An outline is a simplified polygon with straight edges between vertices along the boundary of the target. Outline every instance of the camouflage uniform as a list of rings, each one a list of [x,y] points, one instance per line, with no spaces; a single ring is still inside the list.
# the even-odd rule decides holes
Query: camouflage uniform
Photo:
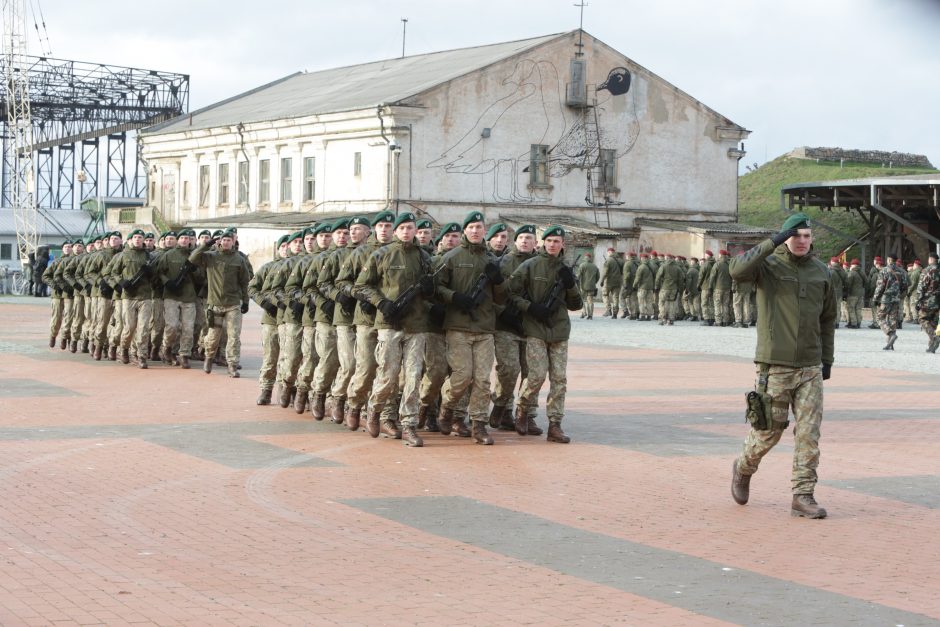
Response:
[[[162,337],[162,351],[164,359],[170,359],[174,353],[181,357],[190,358],[192,354],[196,313],[196,291],[191,274],[195,267],[188,263],[189,249],[178,246],[165,252],[157,262],[156,272],[163,287],[164,327]],[[178,288],[172,285],[178,280]]]
[[[867,285],[867,292],[870,299],[870,308],[872,321],[869,328],[878,328],[877,319],[878,321],[878,305],[873,296],[877,283],[879,275],[884,266],[875,264],[869,271]]]
[[[698,284],[700,294],[703,324],[707,321],[714,323],[715,317],[713,299],[713,289],[711,280],[711,276],[715,263],[713,257],[707,256],[701,267]]]
[[[847,324],[853,328],[860,328],[862,317],[862,306],[865,294],[865,280],[856,266],[852,266],[848,272],[845,287],[845,298],[847,318]]]
[[[318,289],[319,279],[330,257],[340,249],[331,243],[327,250],[318,255],[308,268],[302,287],[304,294],[308,300],[312,298],[315,303],[314,320],[316,324],[315,335],[315,347],[318,358],[311,382],[311,394],[325,398],[335,377],[339,365],[336,342],[336,330],[332,323],[335,306],[335,302]]]
[[[491,427],[498,427],[500,423],[499,418],[504,418],[507,426],[511,423],[514,399],[514,392],[521,376],[524,380],[528,371],[528,362],[526,358],[526,341],[522,331],[522,312],[511,302],[507,301],[505,305],[497,306],[496,332],[494,336],[494,344],[496,359],[496,384],[492,393],[493,411],[500,416],[494,415],[490,421]],[[501,273],[507,280],[520,264],[534,256],[534,252],[522,253],[513,247],[511,252],[503,256],[499,261]],[[599,272],[592,262],[584,262],[594,269],[595,283]]]
[[[44,272],[42,278],[44,283],[50,287],[52,303],[49,329],[50,343],[54,344],[62,324],[65,300],[65,293],[60,284],[55,278],[56,269],[58,265],[62,264],[63,260],[68,258],[68,254],[63,252],[63,256],[59,258],[49,265]]]
[[[904,306],[905,320],[913,322],[918,319],[916,304],[916,293],[919,286],[920,277],[923,271],[919,264],[915,264],[908,274],[909,284],[904,301]]]
[[[677,302],[684,288],[685,274],[675,260],[667,257],[666,261],[660,267],[655,279],[655,287],[659,294],[660,324],[672,324],[677,315]]]
[[[935,261],[922,271],[919,278],[918,286],[915,293],[915,309],[918,313],[918,319],[921,327],[929,337],[928,352],[935,352],[940,344],[940,338],[937,334],[938,318],[940,314],[940,269]]]
[[[600,275],[598,268],[591,259],[587,258],[577,267],[577,274],[582,295],[584,302],[584,306],[581,317],[591,319],[594,311],[594,298],[597,292],[597,285]],[[620,297],[621,305],[625,312],[627,309],[626,305],[623,300],[623,293],[626,283],[623,282]],[[497,355],[499,355],[498,348]]]
[[[731,294],[732,280],[729,270],[728,259],[726,255],[721,255],[718,261],[713,268],[710,276],[711,284],[713,291],[713,305],[715,321],[722,326],[727,326],[731,324],[733,315]]]
[[[319,249],[316,245],[311,253],[300,258],[299,262],[295,265],[286,287],[287,292],[290,299],[299,303],[303,306],[301,321],[300,359],[295,379],[297,391],[297,396],[308,395],[312,380],[314,371],[318,362],[316,347],[315,299],[312,295],[305,293],[303,286],[307,273],[314,262],[326,249]],[[306,401],[300,407],[302,413]]]
[[[630,253],[625,260],[623,270],[623,282],[620,297],[620,303],[623,310],[623,318],[628,316],[633,320],[637,320],[639,313],[639,303],[636,290],[634,284],[636,273],[639,264],[635,253]]]
[[[622,265],[615,252],[610,251],[604,265],[604,273],[600,284],[603,289],[603,297],[605,308],[605,316],[609,316],[616,317],[618,313],[620,293],[623,279],[622,272]]]
[[[753,284],[746,282],[741,282],[733,281],[732,285],[734,320],[736,325],[741,326],[748,326],[752,318],[751,303],[751,294],[753,291]]]
[[[143,249],[126,246],[108,266],[110,272],[109,283],[116,291],[121,291],[123,300],[123,329],[120,341],[120,347],[124,355],[130,351],[132,338],[137,357],[143,368],[149,355],[150,327],[152,316],[152,272],[140,271],[151,262],[150,254]],[[137,277],[136,285],[132,280]]]
[[[648,258],[642,258],[635,275],[634,284],[637,294],[640,319],[650,320],[654,314],[654,309],[653,304],[655,280]]]
[[[237,368],[240,358],[240,335],[242,319],[241,308],[248,308],[248,294],[247,289],[252,273],[250,266],[244,258],[234,249],[227,251],[220,249],[209,252],[209,246],[205,244],[196,248],[189,259],[194,265],[204,267],[206,271],[208,289],[207,304],[207,317],[211,316],[211,324],[206,334],[204,350],[206,360],[211,361],[215,356],[220,344],[223,325],[227,336],[226,349],[226,359],[230,375],[237,376]]]
[[[879,303],[877,315],[877,321],[882,330],[889,338],[896,333],[901,290],[901,281],[896,269],[891,262],[881,270],[878,276],[872,301]]]
[[[263,311],[261,322],[262,361],[259,370],[259,386],[262,392],[272,390],[276,379],[277,367],[280,351],[280,345],[276,320],[277,308],[264,292],[263,287],[268,276],[275,268],[281,258],[263,264],[251,279],[248,286],[248,295]]]
[[[701,293],[699,283],[700,270],[697,262],[693,262],[686,272],[685,289],[683,293],[683,304],[687,313],[693,321],[702,319],[702,312]]]

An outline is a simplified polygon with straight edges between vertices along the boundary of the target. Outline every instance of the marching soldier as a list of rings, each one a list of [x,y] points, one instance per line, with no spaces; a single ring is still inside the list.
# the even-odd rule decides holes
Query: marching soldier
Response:
[[[887,342],[882,350],[893,350],[897,337],[896,329],[899,318],[898,310],[900,305],[902,287],[903,283],[895,265],[895,261],[892,256],[888,256],[886,266],[879,272],[873,297],[873,301],[879,304],[877,316],[878,324],[887,337]]]
[[[849,271],[847,275],[845,289],[846,298],[847,328],[861,329],[862,307],[864,301],[866,280],[859,270],[859,259],[852,259]]]
[[[623,281],[621,291],[622,318],[628,317],[632,320],[638,320],[639,304],[637,292],[634,286],[635,282],[636,274],[639,264],[636,252],[631,251],[625,254],[623,273]]]
[[[305,278],[312,265],[328,250],[331,241],[332,223],[325,222],[311,228],[314,239],[314,244],[310,251],[296,266],[288,283],[287,289],[293,299],[303,305],[301,344],[301,358],[296,379],[297,390],[295,396],[294,409],[296,413],[303,414],[307,407],[312,379],[318,360],[316,349],[316,301],[312,294],[308,295],[303,288]]]
[[[123,295],[123,329],[120,345],[120,358],[123,364],[130,363],[129,351],[133,340],[139,369],[147,369],[147,359],[149,355],[150,325],[152,314],[152,285],[151,278],[153,274],[150,255],[144,247],[144,232],[140,229],[135,229],[129,234],[128,245],[115,258],[113,264],[109,264],[110,275],[108,282],[111,288]]]
[[[55,348],[57,337],[62,326],[67,298],[60,279],[56,279],[56,273],[70,255],[71,249],[71,240],[65,240],[62,245],[62,255],[47,267],[43,274],[43,282],[51,287],[52,307],[49,332],[50,333],[49,348]]]
[[[81,278],[80,268],[84,260],[85,244],[84,240],[78,239],[72,244],[70,260],[63,268],[62,275],[72,295],[71,316],[71,323],[69,333],[70,339],[69,350],[73,353],[77,353],[80,342],[87,342],[86,336],[82,335],[85,323],[85,288]]]
[[[940,335],[938,335],[938,316],[940,316],[940,269],[938,269],[938,255],[935,251],[928,255],[928,267],[920,273],[918,285],[915,295],[915,310],[918,314],[918,319],[921,327],[927,334],[929,339],[927,352],[935,354],[940,344]]]
[[[278,308],[277,319],[279,354],[276,369],[276,385],[279,390],[278,404],[284,409],[293,403],[293,396],[296,391],[295,384],[296,369],[299,365],[302,327],[301,326],[302,313],[288,295],[286,287],[295,266],[305,256],[304,245],[304,231],[300,230],[290,234],[287,238],[287,256],[275,264],[267,276],[262,288],[264,295]]]
[[[713,292],[715,321],[722,326],[729,326],[733,315],[731,295],[732,279],[729,269],[729,253],[725,250],[719,250],[719,259],[715,264],[710,274],[710,281]]]
[[[655,277],[653,274],[649,259],[649,254],[645,253],[640,253],[640,263],[635,274],[634,285],[637,295],[639,306],[639,320],[644,321],[649,321],[653,319],[654,309],[652,304],[655,285]]]
[[[870,270],[868,276],[867,290],[870,300],[870,304],[872,320],[869,326],[870,330],[879,328],[877,321],[878,317],[877,313],[878,309],[878,304],[874,298],[874,292],[877,285],[879,275],[883,267],[883,259],[879,256],[875,256],[873,262],[873,266]]]
[[[594,297],[597,292],[597,284],[600,277],[600,273],[597,267],[593,262],[593,255],[589,252],[585,253],[583,263],[577,268],[578,280],[584,303],[584,307],[580,318],[592,319],[594,308]],[[624,294],[627,284],[625,276],[621,288],[620,301],[623,308],[623,315],[626,316],[628,309]]]
[[[166,250],[156,262],[156,274],[163,287],[164,327],[160,354],[165,364],[172,365],[177,363],[184,369],[189,369],[192,354],[196,308],[196,291],[192,276],[195,266],[189,262],[190,244],[195,237],[195,231],[191,229],[182,229],[174,240],[166,237],[164,241],[166,247],[172,240],[176,245],[171,249]]]
[[[95,360],[101,360],[103,356],[108,357],[111,351],[112,342],[109,336],[112,318],[115,314],[113,301],[114,291],[107,279],[109,268],[114,259],[122,250],[122,238],[120,233],[115,231],[104,235],[103,242],[107,244],[97,255],[94,261],[89,261],[88,270],[94,277],[97,292],[96,301],[96,325],[94,333],[94,349],[93,356]]]
[[[919,259],[915,259],[908,271],[909,286],[905,298],[905,317],[908,322],[915,322],[919,319],[915,307],[916,299],[916,294],[922,272],[923,271]]]
[[[698,321],[702,319],[701,302],[701,296],[699,284],[699,262],[697,258],[691,257],[689,266],[686,272],[685,289],[683,292],[683,303],[687,313],[692,321]]]
[[[623,277],[621,264],[615,249],[611,247],[607,251],[607,257],[604,266],[603,275],[600,283],[603,290],[603,297],[605,308],[604,317],[609,317],[616,318],[619,310],[619,298]]]
[[[279,237],[275,245],[275,251],[274,258],[262,266],[249,282],[248,287],[248,296],[262,309],[261,328],[262,360],[259,370],[259,380],[260,394],[256,401],[257,406],[270,405],[274,385],[276,380],[277,367],[280,351],[280,340],[278,332],[277,317],[279,310],[277,306],[263,288],[268,277],[288,255],[288,233]]]
[[[712,251],[710,250],[705,250],[701,269],[700,273],[698,286],[701,298],[702,319],[701,326],[713,326],[715,321],[712,280],[711,274],[715,264]]]
[[[665,261],[660,267],[655,278],[654,287],[659,293],[659,299],[660,325],[673,325],[676,317],[676,307],[679,296],[684,288],[684,274],[675,261],[673,255],[665,254]]]

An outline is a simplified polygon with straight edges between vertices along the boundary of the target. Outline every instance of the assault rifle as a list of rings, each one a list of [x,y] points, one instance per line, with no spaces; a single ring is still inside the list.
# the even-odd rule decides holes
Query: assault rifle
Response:
[[[485,272],[481,274],[469,295],[472,305],[471,309],[467,312],[472,320],[476,321],[477,319],[475,311],[482,303],[485,297],[485,290],[489,282]]]
[[[446,265],[442,263],[437,270],[430,274],[426,274],[417,281],[400,293],[398,297],[392,303],[395,314],[393,318],[397,319],[400,316],[408,309],[417,296],[421,289],[422,283],[426,278],[434,279]],[[475,306],[479,304],[475,302]]]
[[[546,326],[552,328],[554,323],[552,317],[555,313],[562,302],[560,297],[564,290],[565,289],[560,278],[555,280],[555,282],[551,290],[542,304],[550,311],[550,315],[545,322]]]
[[[142,265],[129,281],[129,283],[132,288],[136,288],[140,281],[146,276],[150,276],[152,273],[152,260],[150,260]]]
[[[186,277],[191,272],[198,268],[187,259],[179,271],[176,277],[165,284],[174,294],[178,294]]]

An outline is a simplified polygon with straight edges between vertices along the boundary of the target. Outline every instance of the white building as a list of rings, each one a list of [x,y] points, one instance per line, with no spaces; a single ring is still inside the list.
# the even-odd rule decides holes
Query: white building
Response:
[[[143,154],[149,166],[149,201],[170,222],[181,223],[238,215],[240,224],[252,224],[255,212],[301,212],[297,222],[314,222],[318,213],[373,212],[387,207],[417,210],[440,222],[461,219],[471,209],[483,210],[488,221],[541,222],[563,218],[575,225],[596,225],[594,246],[619,239],[619,249],[655,248],[662,233],[674,254],[698,255],[710,244],[692,232],[678,242],[673,228],[637,224],[636,220],[734,222],[736,215],[739,143],[749,132],[589,34],[575,31],[532,39],[426,54],[310,73],[295,74],[141,132]],[[575,56],[581,39],[583,55]]]

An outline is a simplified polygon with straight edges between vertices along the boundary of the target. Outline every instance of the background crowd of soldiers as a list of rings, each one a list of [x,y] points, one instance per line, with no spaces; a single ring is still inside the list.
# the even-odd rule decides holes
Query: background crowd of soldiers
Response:
[[[58,339],[60,349],[89,354],[94,359],[135,363],[141,370],[148,367],[147,362],[161,359],[167,364],[190,369],[190,358],[204,359],[204,371],[211,372],[213,363],[227,364],[229,376],[238,377],[241,317],[248,307],[247,285],[252,275],[251,265],[245,255],[237,250],[237,234],[235,230],[196,233],[191,229],[164,232],[158,239],[153,233],[134,228],[124,242],[121,232],[115,231],[63,243],[62,256],[44,270],[43,281],[51,288],[52,304],[49,346],[55,347]],[[223,340],[226,345],[225,359],[216,353]]]
[[[549,383],[547,441],[568,443],[562,428],[566,382],[567,342],[570,331],[569,311],[583,306],[573,270],[562,262],[564,230],[553,226],[542,232],[543,247],[537,251],[535,226],[523,225],[511,235],[501,222],[486,228],[481,212],[471,212],[461,224],[446,223],[434,238],[431,222],[406,213],[381,212],[370,220],[362,215],[319,224],[280,238],[274,259],[260,268],[249,284],[249,295],[263,310],[259,406],[272,403],[336,423],[357,432],[364,416],[368,435],[402,439],[407,446],[423,446],[420,430],[471,438],[478,444],[494,444],[487,427],[536,436],[544,433],[536,422],[539,392],[547,376]],[[491,373],[495,360],[496,378],[491,394]]]
[[[729,270],[729,252],[720,249],[717,260],[709,249],[702,260],[653,251],[648,253],[619,253],[609,247],[602,271],[594,264],[591,253],[583,254],[577,266],[577,273],[584,300],[583,318],[592,319],[598,286],[602,292],[605,317],[626,318],[633,320],[659,320],[660,325],[672,325],[675,320],[700,321],[703,326],[729,326],[745,328],[756,324],[756,293],[752,284],[733,280]],[[887,256],[887,264],[878,256],[867,276],[860,269],[858,258],[844,263],[836,257],[831,257],[829,266],[837,301],[842,303],[834,326],[861,329],[866,298],[871,308],[871,329],[882,328],[888,340],[884,350],[892,350],[897,337],[895,332],[904,322],[919,323],[928,336],[927,352],[935,353],[940,343],[937,334],[938,286],[936,253],[930,253],[926,269],[918,259],[905,266],[899,261]]]

